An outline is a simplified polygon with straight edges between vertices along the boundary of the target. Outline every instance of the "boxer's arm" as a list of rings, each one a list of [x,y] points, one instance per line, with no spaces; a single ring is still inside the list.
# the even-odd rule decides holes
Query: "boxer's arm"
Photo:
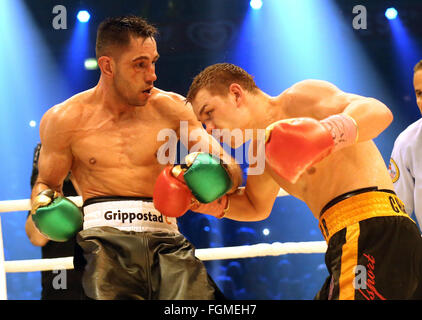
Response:
[[[47,189],[51,189],[61,193],[63,182],[71,168],[72,160],[72,154],[70,148],[70,136],[65,132],[69,132],[68,122],[64,120],[60,110],[52,107],[43,117],[40,124],[40,135],[42,146],[39,157],[38,166],[38,176],[31,193],[31,201],[42,191]],[[32,219],[32,215],[29,215],[25,227],[26,232],[32,244],[39,246],[45,245],[49,240],[37,230]]]
[[[157,178],[153,193],[154,205],[162,214],[174,217],[178,217],[182,215],[190,208],[195,211],[220,217],[225,207],[222,201],[226,200],[226,195],[235,191],[242,184],[242,170],[213,137],[206,132],[201,123],[197,120],[190,104],[186,104],[185,99],[178,94],[167,92],[159,95],[156,100],[157,108],[163,111],[172,128],[176,129],[180,141],[188,150],[189,156],[181,154],[181,161],[185,160],[188,169],[178,166],[167,172],[168,168],[164,169]],[[199,179],[206,179],[208,185],[204,188]],[[204,164],[214,163],[209,167]],[[215,186],[209,183],[214,180]],[[202,204],[198,201],[204,201],[206,205]],[[214,157],[209,157],[210,153]]]
[[[242,183],[242,171],[234,159],[226,152],[215,138],[207,133],[200,122],[193,113],[191,105],[187,102],[186,106],[192,112],[189,112],[189,132],[194,140],[189,142],[189,150],[197,151],[197,147],[203,150],[211,150],[208,152],[215,155],[224,161],[228,166],[234,187],[228,193],[228,200],[227,209],[224,214],[224,218],[240,221],[258,221],[266,219],[270,214],[274,203],[280,189],[279,185],[275,182],[266,169],[263,174],[257,175],[249,175],[247,181],[245,188],[237,189]]]
[[[62,194],[62,187],[64,179],[66,178],[71,168],[73,158],[70,146],[72,128],[70,121],[67,121],[66,116],[60,109],[52,108],[43,116],[40,125],[40,137],[42,146],[40,152],[38,166],[38,176],[33,188],[31,200],[42,191],[49,188]]]
[[[257,175],[249,175],[247,181],[245,188],[242,188],[233,194],[229,194],[229,202],[228,209],[223,217],[233,220],[242,221],[258,221],[266,219],[270,214],[280,189],[280,187],[273,179],[266,169],[263,174]]]
[[[357,142],[367,141],[375,138],[390,125],[393,119],[393,115],[387,106],[377,99],[365,97],[344,92],[329,82],[317,80],[306,80],[297,83],[283,93],[286,95],[285,104],[287,112],[289,118],[300,117],[312,117],[316,119],[321,120],[335,114],[339,114],[343,113],[353,118],[358,128],[358,138]]]

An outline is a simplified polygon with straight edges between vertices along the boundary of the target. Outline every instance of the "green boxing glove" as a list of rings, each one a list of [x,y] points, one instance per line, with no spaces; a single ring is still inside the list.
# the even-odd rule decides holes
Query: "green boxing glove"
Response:
[[[83,221],[83,217],[81,211],[73,202],[66,198],[61,196],[56,192],[50,189],[48,189],[43,191],[34,199],[31,212],[34,223],[38,230],[44,235],[51,240],[59,242],[63,242],[72,238],[76,233],[82,229]]]
[[[185,157],[186,164],[179,167],[184,172],[183,177],[187,186],[188,186],[195,198],[202,203],[209,203],[219,198],[229,191],[233,184],[229,174],[219,158],[207,153],[194,152]]]

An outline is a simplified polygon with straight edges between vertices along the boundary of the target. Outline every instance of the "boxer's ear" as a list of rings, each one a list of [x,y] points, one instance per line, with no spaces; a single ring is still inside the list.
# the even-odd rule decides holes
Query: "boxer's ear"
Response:
[[[229,93],[233,95],[234,96],[237,107],[239,107],[241,102],[242,102],[244,94],[243,88],[238,84],[236,83],[232,83],[229,87]]]
[[[100,69],[102,74],[106,76],[111,77],[113,74],[113,62],[111,58],[111,57],[106,56],[102,56],[98,58],[98,65]]]

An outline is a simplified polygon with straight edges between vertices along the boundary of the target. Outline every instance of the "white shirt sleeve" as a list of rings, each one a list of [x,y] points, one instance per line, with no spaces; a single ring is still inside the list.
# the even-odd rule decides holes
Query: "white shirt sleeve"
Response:
[[[422,118],[411,125],[399,135],[394,144],[389,166],[389,171],[393,181],[395,190],[398,196],[404,203],[406,211],[410,216],[414,212],[418,223],[422,227]]]
[[[389,166],[389,170],[391,177],[393,181],[394,187],[398,197],[402,200],[405,206],[406,211],[410,216],[414,210],[414,193],[415,181],[412,173],[412,169],[407,160],[409,160],[409,156],[406,152],[406,146],[398,142],[400,141],[396,139],[390,160]]]

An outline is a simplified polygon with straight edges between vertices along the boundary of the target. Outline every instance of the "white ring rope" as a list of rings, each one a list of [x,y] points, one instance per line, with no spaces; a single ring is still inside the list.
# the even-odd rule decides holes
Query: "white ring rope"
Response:
[[[31,203],[30,199],[25,199],[21,200],[12,200],[0,201],[0,213],[4,212],[27,211],[31,209]],[[77,206],[81,207],[83,203],[82,197],[78,196],[74,197],[66,197],[70,200],[74,202]],[[282,189],[279,190],[278,197],[279,197],[288,195],[289,194]]]
[[[270,256],[274,256],[297,253],[326,253],[327,246],[325,241],[316,241],[312,242],[294,242],[282,243],[276,242],[271,244],[263,243],[252,245],[217,248],[196,249],[196,257],[203,261],[257,257]],[[68,269],[73,269],[73,257],[65,257],[63,258],[40,259],[5,261],[5,271],[9,273],[18,272],[25,272],[44,271]]]
[[[285,243],[275,242],[271,244],[267,243],[262,243],[251,245],[227,247],[218,248],[196,249],[196,257],[202,261],[228,259],[247,258],[269,256],[275,256],[288,254],[307,253],[326,253],[327,246],[325,241],[315,241],[311,242],[287,242]],[[4,261],[4,271],[7,273],[43,271],[69,269],[73,269],[73,257],[66,257],[62,258]],[[31,209],[31,204],[30,199],[24,199],[22,200],[14,200],[0,201],[0,212],[4,212],[27,211]],[[82,197],[67,197],[77,205],[81,207],[83,203]],[[288,195],[282,188],[277,196],[284,196]],[[0,243],[1,249],[3,247]]]
[[[0,201],[0,212],[8,212],[23,211],[27,211],[31,210],[31,203],[30,199],[25,199],[21,200],[12,200]],[[77,206],[81,207],[83,203],[82,198],[83,197],[77,196],[75,197],[66,197],[70,200],[74,202]]]

